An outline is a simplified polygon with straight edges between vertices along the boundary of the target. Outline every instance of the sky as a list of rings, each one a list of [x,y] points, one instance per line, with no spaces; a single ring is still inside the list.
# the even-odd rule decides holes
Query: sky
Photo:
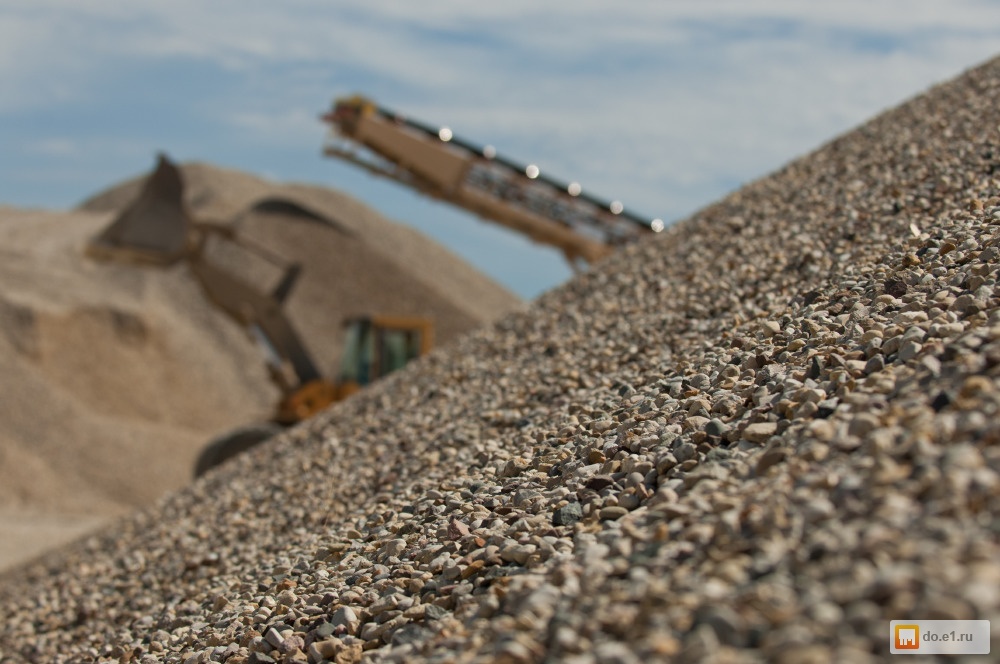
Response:
[[[637,213],[674,222],[889,108],[1000,53],[1000,2],[988,0],[844,0],[826,3],[797,0],[663,0],[470,3],[458,1],[321,0],[145,0],[4,0],[0,5],[0,204],[64,209],[121,180],[148,171],[161,149],[179,161],[206,161],[279,180],[323,184],[349,193],[388,216],[426,232],[521,296],[530,299],[572,275],[561,255],[501,228],[320,154],[328,129],[318,119],[335,98],[361,92],[385,106],[431,124],[446,125],[456,133],[566,181],[577,181],[599,198],[620,200]]]

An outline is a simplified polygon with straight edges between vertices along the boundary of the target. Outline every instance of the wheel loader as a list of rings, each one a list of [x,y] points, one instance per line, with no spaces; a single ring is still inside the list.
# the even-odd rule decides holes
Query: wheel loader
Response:
[[[301,265],[290,263],[239,235],[231,226],[194,220],[183,202],[184,185],[180,171],[165,155],[160,154],[156,168],[146,180],[139,196],[87,245],[86,252],[95,259],[168,266],[185,261],[207,298],[247,330],[261,350],[272,379],[282,393],[269,422],[240,428],[209,442],[197,461],[194,475],[198,476],[227,459],[259,443],[281,430],[304,420],[429,351],[433,343],[433,324],[429,319],[378,315],[345,319],[345,342],[339,375],[333,380],[322,375],[283,307],[301,272]],[[216,260],[207,249],[215,243],[231,244],[281,269],[281,277],[268,293]]]
[[[341,371],[336,381],[322,377],[282,307],[299,274],[299,265],[285,265],[282,278],[270,293],[261,291],[210,259],[205,247],[216,240],[235,243],[277,265],[281,260],[241,238],[228,227],[193,220],[183,205],[183,183],[178,169],[163,155],[137,200],[90,244],[87,251],[96,257],[167,265],[187,261],[208,298],[249,330],[263,350],[272,378],[283,392],[270,423],[236,430],[210,443],[198,461],[196,475],[273,435],[279,428],[299,422],[429,350],[433,331],[431,322],[426,319],[378,317],[346,320],[348,342]],[[338,100],[322,118],[335,131],[323,152],[518,232],[539,243],[560,249],[574,270],[603,258],[620,246],[664,229],[664,221],[636,214],[619,201],[604,200],[584,191],[579,183],[559,181],[532,164],[522,164],[498,154],[492,146],[481,146],[455,135],[450,128],[425,124],[358,95]]]

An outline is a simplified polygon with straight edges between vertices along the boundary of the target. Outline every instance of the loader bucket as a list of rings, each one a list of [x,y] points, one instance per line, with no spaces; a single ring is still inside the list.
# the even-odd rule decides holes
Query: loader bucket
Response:
[[[87,251],[90,255],[100,258],[169,264],[183,257],[187,250],[191,223],[189,215],[183,204],[183,183],[180,171],[165,155],[160,154],[156,168],[145,182],[139,197],[120,213],[116,219],[88,244]]]

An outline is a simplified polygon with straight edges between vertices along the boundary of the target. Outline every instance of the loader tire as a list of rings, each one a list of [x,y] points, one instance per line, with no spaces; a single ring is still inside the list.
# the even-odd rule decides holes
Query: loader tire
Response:
[[[281,427],[275,424],[258,424],[235,429],[211,441],[198,457],[195,468],[195,478],[199,477],[212,468],[237,455],[265,441],[282,431]]]

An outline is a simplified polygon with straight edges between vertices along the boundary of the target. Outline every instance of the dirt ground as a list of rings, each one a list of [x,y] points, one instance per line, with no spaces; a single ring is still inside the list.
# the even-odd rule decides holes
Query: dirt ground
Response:
[[[20,563],[26,562],[47,551],[69,543],[93,531],[111,520],[111,516],[73,516],[68,514],[24,511],[4,509],[0,511],[0,570],[8,569]]]

